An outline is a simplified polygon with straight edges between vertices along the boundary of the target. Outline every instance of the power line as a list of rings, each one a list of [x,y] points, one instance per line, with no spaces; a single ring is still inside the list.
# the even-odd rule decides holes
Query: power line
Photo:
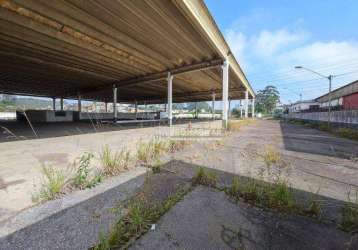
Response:
[[[263,81],[270,82],[282,80],[287,80],[296,78],[297,76],[301,76],[307,74],[307,75],[310,73],[302,73],[295,71],[297,72],[290,74],[285,75],[287,76],[283,76],[283,75],[273,79],[268,79],[270,80],[264,78],[260,79],[251,79],[252,82],[259,81]],[[358,66],[358,61],[354,63],[335,65],[333,65],[329,67],[321,68],[316,68],[316,70],[321,71],[325,71],[329,69],[333,69],[338,68],[350,66]]]
[[[308,66],[317,68],[318,67],[326,66],[339,63],[358,60],[358,58],[356,57],[351,57],[351,55],[345,54],[339,54],[341,55],[334,56],[330,56],[329,59],[331,61],[329,64],[325,63],[316,64],[316,62],[320,62],[323,60],[327,60],[327,58],[321,58],[310,62]],[[287,68],[276,71],[278,73],[272,73],[272,69],[270,72],[262,72],[254,74],[249,74],[248,76],[249,78],[255,76],[273,75],[278,74],[280,75],[290,73],[294,71],[291,66]],[[333,61],[332,59],[336,58],[340,58],[338,57],[344,57],[344,60]],[[346,58],[346,57],[350,57],[351,58]]]

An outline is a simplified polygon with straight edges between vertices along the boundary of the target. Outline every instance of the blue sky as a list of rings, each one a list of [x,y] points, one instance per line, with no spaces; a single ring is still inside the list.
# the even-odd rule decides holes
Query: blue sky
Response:
[[[293,0],[260,1],[256,0],[204,0],[252,85],[256,91],[269,84],[276,85],[281,93],[281,100],[285,103],[297,101],[301,92],[303,99],[311,99],[328,92],[328,81],[310,73],[294,69],[294,65],[302,65],[327,75],[339,75],[333,79],[333,89],[358,79],[358,0],[303,0],[299,1]]]

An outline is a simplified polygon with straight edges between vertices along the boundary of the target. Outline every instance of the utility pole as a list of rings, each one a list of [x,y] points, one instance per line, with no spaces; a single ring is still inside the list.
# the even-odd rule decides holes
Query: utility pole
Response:
[[[330,128],[331,116],[331,91],[332,79],[332,75],[330,75],[328,76],[329,84],[329,100],[328,115],[328,128]]]
[[[302,66],[295,66],[295,69],[302,69],[318,75],[329,80],[329,87],[328,102],[328,117],[327,122],[328,128],[330,128],[331,118],[331,92],[332,78],[335,76],[331,75],[327,76],[322,74],[315,71]]]

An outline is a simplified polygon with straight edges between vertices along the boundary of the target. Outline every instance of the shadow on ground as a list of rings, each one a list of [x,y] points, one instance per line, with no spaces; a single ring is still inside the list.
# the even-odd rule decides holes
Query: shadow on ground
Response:
[[[218,178],[218,188],[215,189],[203,186],[197,187],[160,219],[155,230],[150,231],[133,244],[131,249],[357,249],[358,245],[357,235],[351,235],[337,228],[340,212],[344,202],[315,194],[315,199],[322,201],[322,220],[293,214],[284,214],[265,208],[260,208],[241,201],[233,201],[220,189],[231,186],[234,175],[214,169],[205,169],[216,174]],[[172,161],[163,166],[162,176],[171,176],[171,181],[176,178],[189,182],[196,173],[199,166],[194,165],[181,161]],[[304,206],[308,206],[308,202],[312,197],[312,193],[294,189],[293,191],[296,202]],[[239,176],[240,183],[250,181],[247,177]],[[160,189],[166,188],[164,184]]]
[[[159,121],[143,122],[137,122],[121,124],[114,124],[110,122],[91,121],[85,122],[74,122],[32,123],[33,131],[30,125],[25,121],[18,122],[16,121],[0,121],[0,143],[4,142],[20,140],[49,138],[85,134],[104,132],[142,128],[146,127],[165,126],[167,121]],[[174,125],[179,124],[191,123],[207,121],[207,119],[181,119],[173,121]]]
[[[299,152],[329,156],[347,159],[358,156],[358,143],[347,139],[337,137],[331,134],[314,129],[308,128],[301,125],[290,124],[283,121],[280,121],[280,126],[282,134],[284,146],[286,150]]]

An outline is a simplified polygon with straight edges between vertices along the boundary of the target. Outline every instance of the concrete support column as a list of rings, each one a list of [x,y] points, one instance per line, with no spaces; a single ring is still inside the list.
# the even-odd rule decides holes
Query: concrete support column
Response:
[[[228,103],[228,117],[230,120],[231,114],[231,98],[229,98]]]
[[[229,78],[229,64],[227,60],[225,60],[222,66],[222,73],[223,79],[222,85],[223,83],[222,91],[223,89],[222,103],[223,101],[222,120],[223,128],[227,129],[228,115],[228,96]]]
[[[62,97],[60,100],[60,110],[63,111],[64,109],[64,101]]]
[[[168,74],[168,78],[167,76],[168,86],[168,106],[167,111],[169,123],[170,128],[172,125],[172,85],[173,77],[169,71]]]
[[[56,98],[52,98],[53,104],[52,103],[53,107],[53,111],[57,110],[56,109]]]
[[[81,101],[81,97],[82,96],[78,95],[78,112],[81,112],[82,110]]]
[[[138,105],[137,100],[135,100],[135,118],[137,121],[137,117]]]
[[[245,94],[245,118],[248,118],[248,103],[249,101],[248,96],[248,92],[246,89]]]
[[[243,118],[243,109],[242,100],[240,100],[240,118]]]
[[[145,100],[144,105],[144,119],[147,119],[148,115],[147,114],[147,104]]]
[[[116,85],[113,85],[113,119],[115,123],[117,120],[117,89]]]
[[[252,118],[256,117],[255,116],[255,98],[253,98],[252,101]]]
[[[195,102],[195,119],[198,119],[198,115],[197,102]]]
[[[215,92],[213,92],[212,95],[212,119],[215,120]]]

